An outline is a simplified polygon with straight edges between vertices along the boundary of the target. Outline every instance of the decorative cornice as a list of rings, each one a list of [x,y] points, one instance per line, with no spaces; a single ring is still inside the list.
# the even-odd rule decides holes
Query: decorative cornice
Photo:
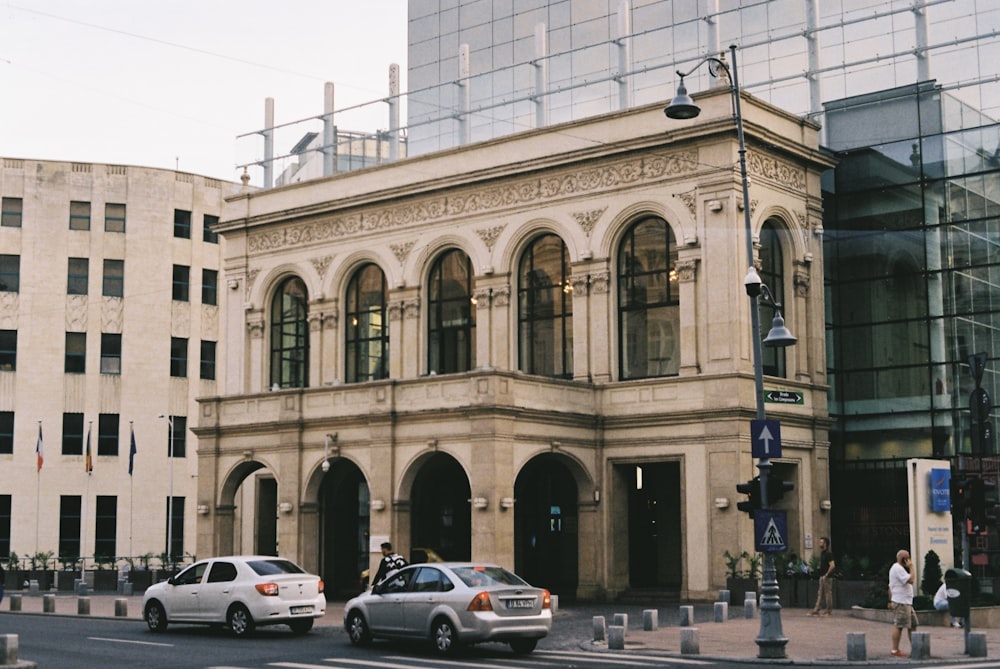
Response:
[[[505,225],[498,225],[484,229],[476,229],[475,231],[487,247],[489,251],[492,251],[496,241],[505,228]]]
[[[418,198],[403,204],[362,212],[331,216],[300,224],[291,224],[274,229],[248,235],[248,253],[256,254],[378,231],[397,229],[516,206],[527,205],[577,194],[614,190],[623,186],[659,180],[665,177],[694,171],[697,166],[697,150],[691,149],[672,153],[630,158],[576,171],[517,180],[484,189],[464,189],[447,195]]]
[[[747,151],[747,170],[749,175],[767,178],[789,188],[802,192],[806,191],[805,171],[801,168],[778,159],[772,156],[754,151]]]
[[[607,211],[607,206],[601,208],[583,212],[574,212],[571,214],[576,221],[584,231],[587,236],[589,237],[601,216]]]

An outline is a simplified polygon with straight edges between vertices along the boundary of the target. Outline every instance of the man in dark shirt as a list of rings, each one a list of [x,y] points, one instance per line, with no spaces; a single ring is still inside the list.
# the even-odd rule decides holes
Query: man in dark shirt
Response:
[[[390,573],[399,569],[407,565],[406,561],[401,555],[394,553],[390,542],[385,542],[381,544],[381,549],[383,556],[372,584],[377,584],[386,578]]]
[[[816,605],[809,615],[814,616],[820,615],[830,616],[832,612],[832,582],[835,565],[834,557],[830,548],[830,543],[828,537],[821,537],[819,541],[820,557],[819,572],[820,576]],[[825,598],[826,608],[821,607]]]

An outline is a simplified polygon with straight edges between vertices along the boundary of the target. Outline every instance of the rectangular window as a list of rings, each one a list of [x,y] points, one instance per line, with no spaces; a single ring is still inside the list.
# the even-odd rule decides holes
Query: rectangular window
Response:
[[[91,206],[91,202],[71,201],[70,206],[69,230],[90,230]]]
[[[218,304],[218,273],[216,270],[202,269],[202,304],[214,306]]]
[[[187,377],[188,338],[171,337],[170,368],[170,375],[173,377]]]
[[[82,498],[78,495],[60,495],[60,504],[58,556],[62,560],[66,558],[75,559],[80,557],[80,539]]]
[[[10,553],[11,533],[11,505],[12,495],[0,495],[0,556],[9,557]]]
[[[168,435],[168,457],[181,458],[186,457],[186,416],[171,416]]]
[[[13,452],[14,411],[0,411],[0,454],[12,454]],[[4,555],[1,550],[0,555]]]
[[[17,330],[0,330],[0,371],[16,371],[17,346]]]
[[[106,203],[105,208],[105,232],[125,233],[126,215],[126,205],[117,203]]]
[[[202,340],[201,345],[200,374],[200,378],[206,380],[216,380],[216,353],[217,343],[213,341],[208,341]]]
[[[87,295],[88,291],[89,277],[89,258],[71,258],[68,259],[68,270],[67,295]]]
[[[10,292],[15,293],[19,292],[20,255],[0,254],[0,292]]]
[[[86,373],[86,333],[68,332],[65,335],[65,352],[64,373],[81,374]]]
[[[124,260],[110,260],[106,259],[104,262],[104,273],[103,280],[102,295],[110,297],[122,297],[124,284]]]
[[[62,441],[62,455],[83,455],[84,451],[84,413],[63,413]]]
[[[190,239],[191,235],[191,212],[183,210],[175,209],[174,216],[174,237],[179,238]]]
[[[116,544],[117,514],[117,497],[113,496],[98,495],[96,499],[95,520],[95,539],[94,554],[95,558],[112,559],[117,555]]]
[[[101,366],[100,371],[102,374],[121,375],[121,334],[102,333],[101,338]]]
[[[185,302],[189,301],[190,285],[190,269],[188,266],[175,264],[173,267],[172,290],[172,300],[179,301]]]
[[[169,553],[175,560],[179,560],[184,554],[183,550],[184,540],[184,516],[185,498],[174,496],[172,506],[169,496],[166,501],[166,517],[170,519],[170,526],[172,532],[168,531],[164,539]],[[172,542],[172,546],[167,545]]]
[[[99,414],[98,436],[97,447],[97,455],[117,456],[119,447],[119,414]]]
[[[205,214],[203,218],[203,242],[217,244],[218,242],[218,234],[213,227],[219,223],[219,217],[213,215]]]
[[[0,227],[21,227],[22,223],[23,203],[23,198],[3,197],[0,206]]]

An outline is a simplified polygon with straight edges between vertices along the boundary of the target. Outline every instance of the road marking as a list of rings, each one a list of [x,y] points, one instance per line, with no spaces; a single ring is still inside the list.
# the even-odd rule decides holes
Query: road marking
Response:
[[[175,644],[154,642],[150,642],[118,639],[98,637],[88,637],[89,640],[110,642],[117,643],[131,644],[164,647],[174,647]]]
[[[626,654],[615,652],[585,652],[550,650],[536,651],[533,656],[544,657],[552,655],[603,664],[630,664],[655,662],[660,663],[665,662],[679,664],[702,665],[712,664],[708,661],[680,658],[672,656],[658,655],[646,655]]]

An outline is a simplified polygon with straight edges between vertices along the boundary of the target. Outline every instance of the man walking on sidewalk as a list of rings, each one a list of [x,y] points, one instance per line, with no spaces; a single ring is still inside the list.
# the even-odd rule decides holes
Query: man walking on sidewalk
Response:
[[[830,548],[830,540],[826,537],[821,537],[819,541],[820,555],[820,561],[819,570],[820,576],[816,603],[809,615],[814,616],[820,615],[831,616],[833,604],[832,589],[833,572],[836,566],[833,554]],[[826,602],[826,609],[821,611],[824,597]]]
[[[899,650],[902,628],[906,628],[912,645],[912,633],[917,627],[918,621],[912,606],[913,600],[913,586],[915,575],[909,553],[905,550],[899,550],[897,554],[897,559],[889,571],[889,593],[890,599],[889,606],[894,612],[891,655],[897,657],[905,657],[904,653]]]

